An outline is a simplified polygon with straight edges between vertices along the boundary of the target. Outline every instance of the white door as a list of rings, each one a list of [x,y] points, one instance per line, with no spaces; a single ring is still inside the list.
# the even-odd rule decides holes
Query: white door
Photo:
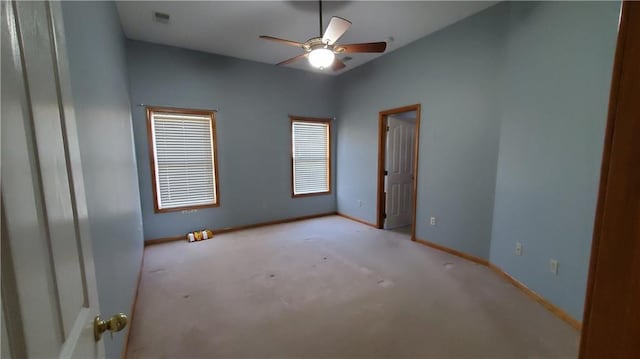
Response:
[[[386,218],[384,224],[385,229],[395,228],[410,225],[412,220],[412,213],[413,169],[414,152],[415,130],[415,122],[409,120],[399,119],[389,116],[387,120],[388,131],[387,131],[385,168],[386,167],[385,185],[386,197],[385,202]]]
[[[2,59],[1,159],[2,167],[2,326],[6,328],[9,348],[3,348],[3,354],[16,358],[104,358],[104,344],[94,339],[93,321],[99,309],[77,135],[70,90],[60,4],[44,2],[3,2],[2,7]]]

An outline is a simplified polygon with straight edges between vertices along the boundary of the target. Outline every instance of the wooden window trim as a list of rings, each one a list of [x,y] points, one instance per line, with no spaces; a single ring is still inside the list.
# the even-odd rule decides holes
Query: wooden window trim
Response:
[[[218,207],[220,206],[218,165],[217,134],[216,126],[215,111],[165,107],[158,107],[146,106],[147,126],[147,137],[150,162],[152,189],[153,194],[154,210],[155,213],[163,213],[190,210]],[[213,164],[216,202],[212,204],[197,205],[167,208],[159,208],[155,158],[154,153],[154,149],[155,145],[153,140],[152,129],[152,112],[159,112],[181,114],[211,116],[212,143],[213,153]]]
[[[332,157],[333,153],[332,146],[332,119],[326,118],[301,117],[295,116],[290,116],[290,136],[289,134],[290,142],[289,148],[290,152],[290,163],[291,195],[292,198],[296,198],[311,197],[332,194]],[[303,194],[294,194],[294,169],[293,146],[293,122],[322,123],[326,123],[328,126],[328,147],[329,151],[328,170],[328,191],[319,192]]]

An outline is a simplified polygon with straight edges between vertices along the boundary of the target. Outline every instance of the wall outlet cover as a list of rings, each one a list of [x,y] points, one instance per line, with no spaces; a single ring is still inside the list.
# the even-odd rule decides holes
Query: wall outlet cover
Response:
[[[550,262],[550,270],[553,274],[557,275],[558,273],[558,268],[559,264],[557,260],[553,259],[551,259]]]
[[[523,248],[521,243],[517,241],[515,249],[515,253],[517,256],[521,256]]]
[[[437,222],[436,221],[436,217],[430,217],[430,224],[431,226],[435,226]]]

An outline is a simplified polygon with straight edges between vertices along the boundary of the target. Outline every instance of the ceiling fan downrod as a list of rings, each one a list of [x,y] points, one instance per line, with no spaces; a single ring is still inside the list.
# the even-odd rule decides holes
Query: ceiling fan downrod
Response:
[[[322,1],[320,0],[318,1],[319,5],[319,37],[321,37],[323,36],[323,32],[322,10]]]

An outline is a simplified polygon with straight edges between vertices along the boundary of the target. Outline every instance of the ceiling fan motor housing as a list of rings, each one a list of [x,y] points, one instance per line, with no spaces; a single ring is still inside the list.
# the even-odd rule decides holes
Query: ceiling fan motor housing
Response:
[[[327,48],[333,50],[333,46],[323,43],[322,38],[318,37],[307,40],[303,45],[303,48],[307,51],[311,51],[318,48]]]

